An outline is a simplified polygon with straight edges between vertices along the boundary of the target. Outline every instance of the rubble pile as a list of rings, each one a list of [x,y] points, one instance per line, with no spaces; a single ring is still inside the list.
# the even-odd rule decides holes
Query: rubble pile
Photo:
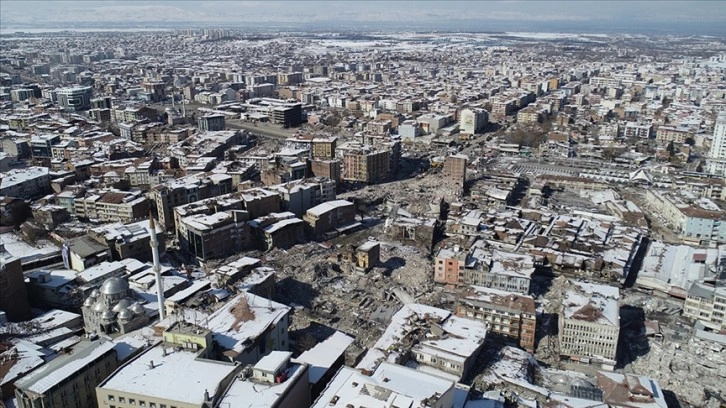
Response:
[[[632,371],[648,376],[656,380],[662,388],[674,392],[683,400],[692,406],[713,408],[721,406],[725,400],[724,385],[726,381],[726,352],[713,350],[714,343],[707,342],[692,338],[684,343],[669,341],[660,342],[654,341],[650,342],[650,353],[636,360],[631,367]]]

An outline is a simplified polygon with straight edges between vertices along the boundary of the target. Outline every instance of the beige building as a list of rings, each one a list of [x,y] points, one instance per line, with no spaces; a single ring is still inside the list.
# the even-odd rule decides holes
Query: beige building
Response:
[[[96,388],[98,408],[137,408],[141,407],[152,408],[203,408],[216,406],[224,390],[234,379],[241,366],[228,362],[215,361],[204,358],[206,350],[198,343],[205,335],[195,335],[193,330],[185,329],[189,332],[182,343],[176,344],[167,341],[168,336],[164,336],[165,342],[161,342],[143,352],[123,365]]]
[[[532,297],[483,287],[471,287],[472,290],[464,292],[457,302],[456,309],[456,314],[461,317],[486,321],[487,328],[490,332],[504,336],[518,342],[519,346],[530,352],[534,351],[536,320],[535,305]]]
[[[705,327],[714,331],[719,331],[726,330],[726,286],[714,286],[713,281],[709,282],[695,282],[690,288],[684,304],[683,315],[690,318],[701,321]]]
[[[468,159],[468,156],[464,155],[454,155],[447,157],[444,163],[444,174],[446,178],[447,178],[457,185],[461,187],[465,186],[466,176],[466,167]]]
[[[73,348],[73,352],[63,354],[47,364],[32,372],[15,383],[16,407],[21,408],[93,408],[98,407],[94,388],[118,367],[117,353],[113,343],[109,341],[96,340],[91,342],[85,341],[79,343]]]
[[[598,363],[605,367],[611,368],[615,366],[618,340],[620,328],[618,299],[620,290],[615,287],[604,285],[571,281],[569,287],[564,294],[563,307],[559,317],[559,332],[560,354],[573,360],[585,363]]]

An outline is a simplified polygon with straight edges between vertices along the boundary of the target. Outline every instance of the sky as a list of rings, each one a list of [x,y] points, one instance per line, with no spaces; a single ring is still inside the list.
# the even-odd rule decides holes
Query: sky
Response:
[[[322,27],[345,23],[351,26],[374,25],[396,31],[405,31],[429,26],[433,30],[450,30],[535,31],[543,29],[558,31],[570,31],[575,30],[636,32],[641,29],[646,30],[674,31],[681,34],[709,30],[726,35],[726,5],[720,0],[665,1],[445,1],[438,0],[422,1],[243,1],[229,0],[225,1],[131,0],[102,1],[96,0],[68,1],[0,0],[0,28],[25,24],[53,28],[71,26],[75,23],[86,24],[165,24],[194,22],[198,23],[243,26],[247,24],[281,23]]]

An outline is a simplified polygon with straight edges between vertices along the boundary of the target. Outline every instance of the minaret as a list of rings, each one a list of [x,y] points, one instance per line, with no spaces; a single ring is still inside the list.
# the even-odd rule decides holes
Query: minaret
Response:
[[[161,274],[160,261],[158,246],[158,241],[153,217],[150,213],[149,219],[150,241],[150,245],[152,250],[153,264],[153,270],[156,276],[157,298],[159,310],[159,317],[161,321],[165,318],[165,312],[163,287]]]

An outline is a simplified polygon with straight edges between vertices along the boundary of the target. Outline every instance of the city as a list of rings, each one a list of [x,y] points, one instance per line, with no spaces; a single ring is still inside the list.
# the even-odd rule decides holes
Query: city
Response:
[[[726,225],[726,135],[726,38],[709,35],[347,29],[214,28],[205,25],[146,30],[2,30],[0,43],[0,405],[7,407],[189,408],[256,407],[634,407],[726,407]]]

